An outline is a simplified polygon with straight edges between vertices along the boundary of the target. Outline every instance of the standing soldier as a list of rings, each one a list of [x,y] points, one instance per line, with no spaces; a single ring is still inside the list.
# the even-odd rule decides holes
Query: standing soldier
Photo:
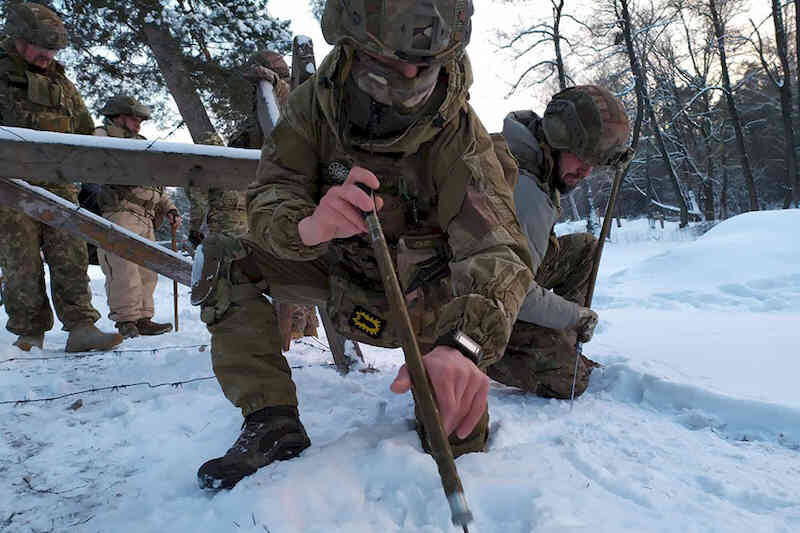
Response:
[[[124,338],[132,338],[141,335],[158,335],[171,331],[172,324],[153,322],[154,308],[153,294],[159,277],[155,272],[103,250],[98,250],[98,258],[106,278],[105,286],[110,310],[109,318],[115,321],[117,329]],[[101,190],[98,201],[103,217],[147,239],[155,240],[155,230],[166,216],[173,228],[178,228],[182,219],[163,186],[141,186],[105,185]],[[109,99],[99,112],[105,117],[103,126],[96,128],[94,135],[122,138],[146,139],[139,132],[142,121],[150,119],[151,109],[128,95],[118,95]]]
[[[0,263],[6,279],[4,297],[8,320],[6,328],[19,336],[14,345],[27,352],[32,347],[42,348],[45,332],[53,327],[53,316],[44,285],[44,273],[40,250],[49,266],[53,303],[58,317],[69,334],[66,346],[66,352],[109,349],[123,341],[121,335],[101,332],[93,325],[101,316],[92,306],[89,285],[87,248],[84,242],[56,228],[46,226],[12,209],[0,208]],[[67,46],[67,32],[62,22],[53,11],[37,3],[27,2],[11,5],[8,9],[5,36],[0,43],[0,124],[48,131],[91,135],[94,125],[82,99],[73,85],[65,76],[63,66],[53,59],[57,51]],[[30,181],[72,202],[77,203],[77,186],[70,184],[66,185],[44,184]]]
[[[245,191],[209,189],[207,193],[203,189],[193,188],[189,190],[190,208],[190,225],[189,240],[196,247],[204,238],[201,227],[205,219],[208,233],[219,233],[231,236],[241,236],[248,232]],[[239,148],[260,149],[264,142],[264,136],[256,112],[257,85],[263,80],[272,84],[275,96],[281,112],[285,112],[290,92],[290,69],[281,55],[271,50],[254,53],[241,70],[243,77],[252,83],[251,111],[231,139],[229,146]],[[290,341],[304,336],[316,336],[319,325],[314,307],[283,303],[278,306],[278,311],[284,346],[287,350]]]
[[[514,193],[517,213],[528,240],[533,262],[535,285],[524,301],[513,329],[504,358],[488,369],[488,375],[499,381],[545,397],[570,398],[576,361],[576,339],[586,343],[591,339],[597,322],[597,314],[584,306],[597,243],[596,237],[586,232],[556,237],[553,227],[560,214],[560,196],[569,193],[587,176],[594,166],[616,166],[630,154],[628,143],[630,122],[621,103],[609,90],[593,85],[568,88],[552,97],[542,118],[531,111],[512,112],[505,118],[503,133],[521,169]],[[574,395],[581,395],[587,387],[590,373],[597,364],[581,355]]]
[[[338,333],[348,338],[376,346],[399,347],[401,336],[393,320],[361,212],[377,208],[392,253],[430,379],[455,456],[485,449],[488,433],[488,379],[484,370],[501,358],[518,311],[533,281],[527,242],[514,213],[513,192],[508,182],[516,177],[516,165],[510,166],[508,178],[494,150],[493,142],[466,99],[473,75],[464,49],[470,39],[472,2],[468,0],[368,0],[358,3],[328,0],[321,23],[326,40],[335,46],[313,77],[292,92],[287,110],[265,142],[256,180],[248,191],[249,234],[241,240],[211,235],[203,244],[201,275],[191,294],[212,334],[212,366],[225,395],[241,409],[246,421],[237,440],[224,456],[204,463],[197,475],[203,488],[227,488],[272,461],[294,457],[311,444],[298,415],[296,390],[287,360],[283,357],[275,310],[262,291],[275,298],[302,303],[325,303]],[[412,384],[403,366],[391,386],[394,393],[406,393]],[[366,186],[380,195],[375,202],[357,185]],[[428,449],[424,428],[418,424],[422,445]]]

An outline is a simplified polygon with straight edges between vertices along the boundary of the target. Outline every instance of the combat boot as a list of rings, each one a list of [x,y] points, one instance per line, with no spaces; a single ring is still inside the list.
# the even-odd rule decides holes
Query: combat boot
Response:
[[[124,321],[122,322],[117,322],[116,327],[123,338],[132,338],[139,337],[140,333],[135,323],[131,321]]]
[[[75,328],[69,332],[65,350],[67,352],[79,352],[95,350],[108,350],[119,344],[123,341],[122,335],[115,333],[105,333],[101,331],[93,324],[81,326]]]
[[[135,325],[140,335],[151,336],[164,334],[172,330],[172,324],[168,323],[160,323],[154,322],[149,318],[142,318],[137,320]]]
[[[262,409],[251,414],[246,417],[239,437],[223,457],[209,460],[198,469],[198,482],[201,488],[211,490],[230,489],[243,478],[254,473],[260,468],[278,460],[292,459],[312,444],[299,418],[297,408],[293,406],[275,406]]]
[[[15,346],[24,351],[28,352],[34,347],[41,349],[43,348],[44,332],[18,336],[20,337],[12,344]]]

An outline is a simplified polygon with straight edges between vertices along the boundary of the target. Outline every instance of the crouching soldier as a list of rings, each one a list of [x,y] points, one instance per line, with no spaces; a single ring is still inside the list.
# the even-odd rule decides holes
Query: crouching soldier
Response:
[[[105,286],[110,311],[109,318],[115,321],[119,333],[127,339],[141,335],[159,335],[172,330],[172,324],[153,322],[154,308],[153,296],[158,277],[156,273],[144,267],[103,250],[98,250],[98,259],[106,277]],[[176,208],[163,187],[146,186],[104,185],[99,194],[99,204],[103,217],[149,240],[154,240],[156,229],[165,217],[174,229],[180,226],[181,218]],[[105,117],[103,125],[95,129],[94,135],[138,139],[145,139],[139,132],[142,121],[149,119],[151,115],[150,109],[130,96],[120,95],[110,98],[99,112]]]
[[[605,88],[590,85],[569,88],[553,96],[542,118],[531,111],[512,112],[504,120],[503,134],[520,167],[514,194],[517,213],[527,238],[532,257],[536,283],[522,305],[503,359],[488,368],[488,375],[496,380],[545,397],[570,398],[576,355],[576,340],[587,342],[591,340],[598,317],[595,311],[584,307],[597,241],[592,234],[580,233],[556,237],[553,227],[560,214],[560,196],[570,192],[597,166],[614,166],[625,163],[631,152],[628,143],[630,122],[620,101]],[[587,387],[590,373],[597,364],[581,355],[575,387],[575,396],[582,394]]]
[[[196,260],[192,297],[211,333],[213,369],[224,393],[246,417],[240,435],[224,456],[206,462],[197,472],[200,486],[211,489],[228,488],[272,461],[293,458],[311,444],[297,410],[298,402],[289,364],[281,352],[281,339],[275,308],[263,292],[284,303],[325,304],[337,331],[347,338],[375,346],[399,347],[402,337],[392,317],[361,211],[377,209],[396,265],[428,373],[454,455],[484,450],[488,434],[488,382],[484,369],[501,359],[519,308],[533,281],[527,242],[514,213],[513,192],[490,137],[467,100],[473,74],[464,50],[470,38],[472,2],[461,0],[366,0],[360,3],[327,0],[322,22],[325,39],[335,46],[314,76],[292,92],[286,112],[265,142],[256,180],[248,192],[249,234],[242,239],[208,236]],[[402,366],[390,388],[395,394],[407,393],[411,385],[407,370]],[[428,448],[425,430],[418,424],[422,445]],[[376,202],[359,185],[375,190]]]

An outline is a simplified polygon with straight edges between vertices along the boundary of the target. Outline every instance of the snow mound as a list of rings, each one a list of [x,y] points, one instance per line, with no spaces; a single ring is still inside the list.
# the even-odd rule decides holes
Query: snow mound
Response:
[[[682,244],[660,254],[648,258],[629,268],[618,271],[610,276],[599,301],[610,307],[627,306],[635,303],[665,309],[674,309],[684,306],[715,309],[736,309],[760,312],[793,311],[800,308],[800,240],[796,233],[800,225],[800,210],[785,210],[747,213],[723,222],[695,241]]]
[[[635,370],[626,364],[616,363],[608,366],[592,377],[591,392],[600,394],[605,393],[615,400],[639,405],[672,416],[675,422],[693,430],[710,430],[724,437],[740,441],[767,441],[776,442],[791,449],[800,449],[800,409],[772,403],[742,399],[716,393],[694,385],[675,382]]]

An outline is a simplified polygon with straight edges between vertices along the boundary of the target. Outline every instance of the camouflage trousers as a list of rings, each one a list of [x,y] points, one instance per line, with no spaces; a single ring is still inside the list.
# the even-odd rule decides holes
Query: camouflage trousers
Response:
[[[45,225],[13,209],[0,208],[0,264],[5,278],[3,298],[8,316],[7,329],[18,335],[38,334],[52,329],[54,322],[53,315],[45,288],[42,252],[49,268],[51,293],[56,313],[64,328],[68,332],[78,326],[92,324],[100,318],[100,313],[92,307],[87,270],[88,262],[87,246],[85,242],[59,229]],[[73,186],[48,186],[48,190],[77,204],[77,188]]]
[[[289,364],[282,353],[282,342],[277,313],[274,305],[262,293],[266,284],[266,292],[276,301],[308,306],[323,305],[327,302],[330,290],[328,264],[326,259],[302,262],[288,261],[274,256],[253,246],[249,246],[250,252],[247,257],[236,262],[231,266],[230,287],[224,279],[218,283],[216,292],[202,306],[201,316],[206,323],[211,334],[212,367],[225,396],[235,405],[241,409],[244,416],[269,406],[297,405],[296,390]],[[466,439],[450,438],[455,455],[484,449],[488,434],[488,412]]]
[[[232,236],[240,236],[246,234],[248,230],[245,195],[244,191],[213,189],[206,190],[194,187],[189,187],[185,191],[190,202],[190,230],[199,231],[205,221],[208,234],[216,233]]]
[[[545,397],[566,399],[570,397],[575,367],[577,332],[568,330],[556,330],[521,321],[516,321],[503,359],[488,368],[487,373],[493,380]],[[559,237],[557,246],[550,246],[535,277],[536,284],[552,291],[568,300],[584,305],[597,241],[590,233],[579,233]],[[581,355],[575,388],[576,397],[583,393],[588,385],[589,377],[593,369],[597,364]]]

